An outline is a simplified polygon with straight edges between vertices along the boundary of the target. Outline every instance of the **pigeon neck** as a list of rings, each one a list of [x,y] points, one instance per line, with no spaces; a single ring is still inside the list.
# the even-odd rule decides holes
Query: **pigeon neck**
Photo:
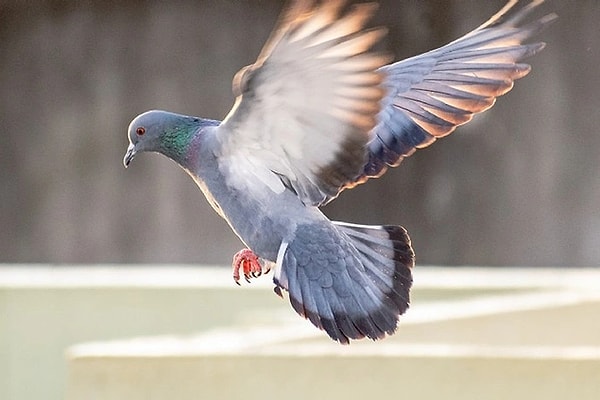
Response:
[[[178,163],[185,168],[190,166],[194,161],[194,155],[198,155],[199,139],[202,133],[203,127],[218,124],[218,121],[205,120],[198,118],[186,118],[179,123],[165,130],[162,136],[160,152]]]

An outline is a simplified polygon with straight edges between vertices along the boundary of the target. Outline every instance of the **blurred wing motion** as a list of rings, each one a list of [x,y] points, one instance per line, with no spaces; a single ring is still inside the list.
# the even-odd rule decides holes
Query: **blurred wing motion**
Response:
[[[237,96],[236,103],[220,127],[220,139],[223,143],[224,158],[231,157],[227,168],[237,168],[235,175],[239,179],[260,180],[277,193],[289,187],[306,205],[321,205],[335,197],[343,187],[353,183],[361,173],[367,160],[366,147],[385,93],[382,85],[383,73],[376,71],[388,61],[385,56],[370,52],[371,47],[386,33],[383,29],[364,30],[365,24],[375,11],[375,4],[361,4],[347,9],[343,0],[328,0],[315,4],[309,1],[294,1],[283,15],[256,62],[240,70],[234,80],[234,91]],[[237,186],[244,182],[231,182]]]
[[[379,70],[386,75],[384,83],[388,94],[385,99],[369,144],[369,158],[359,182],[371,177],[378,177],[386,171],[388,166],[396,166],[417,149],[429,146],[438,138],[448,135],[457,127],[471,120],[475,114],[484,111],[493,105],[497,97],[507,93],[513,86],[514,80],[521,78],[530,71],[530,66],[519,61],[538,52],[545,47],[544,43],[522,44],[529,38],[537,33],[558,17],[552,14],[519,27],[520,22],[544,0],[535,0],[517,8],[519,0],[512,0],[487,22],[472,32],[442,47],[414,57],[385,66]]]
[[[528,3],[512,0],[487,22],[470,33],[442,47],[414,57],[385,66],[386,57],[372,52],[371,47],[385,34],[382,29],[364,30],[365,24],[375,10],[374,4],[359,4],[345,12],[344,0],[321,1],[316,5],[311,1],[295,0],[283,15],[256,62],[240,70],[234,80],[236,103],[220,127],[224,158],[230,157],[229,168],[236,168],[239,179],[260,180],[277,193],[289,187],[308,205],[323,205],[337,196],[340,191],[379,176],[418,149],[429,145],[492,106],[497,98],[510,90],[516,80],[530,72],[530,65],[519,62],[543,49],[544,43],[523,43],[555,20],[557,15],[551,14],[526,24],[520,24],[544,0],[534,0]],[[231,182],[238,186],[244,182]]]

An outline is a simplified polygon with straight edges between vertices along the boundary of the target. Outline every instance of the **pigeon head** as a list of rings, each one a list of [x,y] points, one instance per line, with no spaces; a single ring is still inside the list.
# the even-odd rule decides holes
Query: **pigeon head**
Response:
[[[128,131],[129,145],[123,161],[126,168],[139,152],[158,152],[168,157],[181,164],[187,155],[189,146],[194,136],[202,125],[202,121],[200,118],[181,115],[164,111],[154,110],[141,114],[132,120],[129,126]]]

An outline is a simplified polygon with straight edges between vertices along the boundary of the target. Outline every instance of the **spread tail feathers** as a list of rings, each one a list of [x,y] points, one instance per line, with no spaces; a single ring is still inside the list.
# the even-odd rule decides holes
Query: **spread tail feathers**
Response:
[[[334,222],[330,224],[299,225],[293,241],[283,243],[279,253],[274,280],[276,285],[288,291],[293,308],[319,328],[325,330],[331,338],[345,344],[351,339],[380,339],[395,332],[399,316],[405,312],[409,305],[409,292],[412,282],[411,268],[414,264],[414,255],[407,232],[401,226],[368,226]]]

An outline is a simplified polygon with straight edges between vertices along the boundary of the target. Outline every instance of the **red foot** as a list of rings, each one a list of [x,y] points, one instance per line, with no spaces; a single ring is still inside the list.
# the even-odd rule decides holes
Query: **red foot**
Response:
[[[233,260],[233,278],[236,284],[240,285],[239,281],[240,279],[240,268],[242,269],[245,280],[249,283],[251,278],[256,278],[262,274],[262,267],[257,256],[249,249],[243,249],[234,255]]]

